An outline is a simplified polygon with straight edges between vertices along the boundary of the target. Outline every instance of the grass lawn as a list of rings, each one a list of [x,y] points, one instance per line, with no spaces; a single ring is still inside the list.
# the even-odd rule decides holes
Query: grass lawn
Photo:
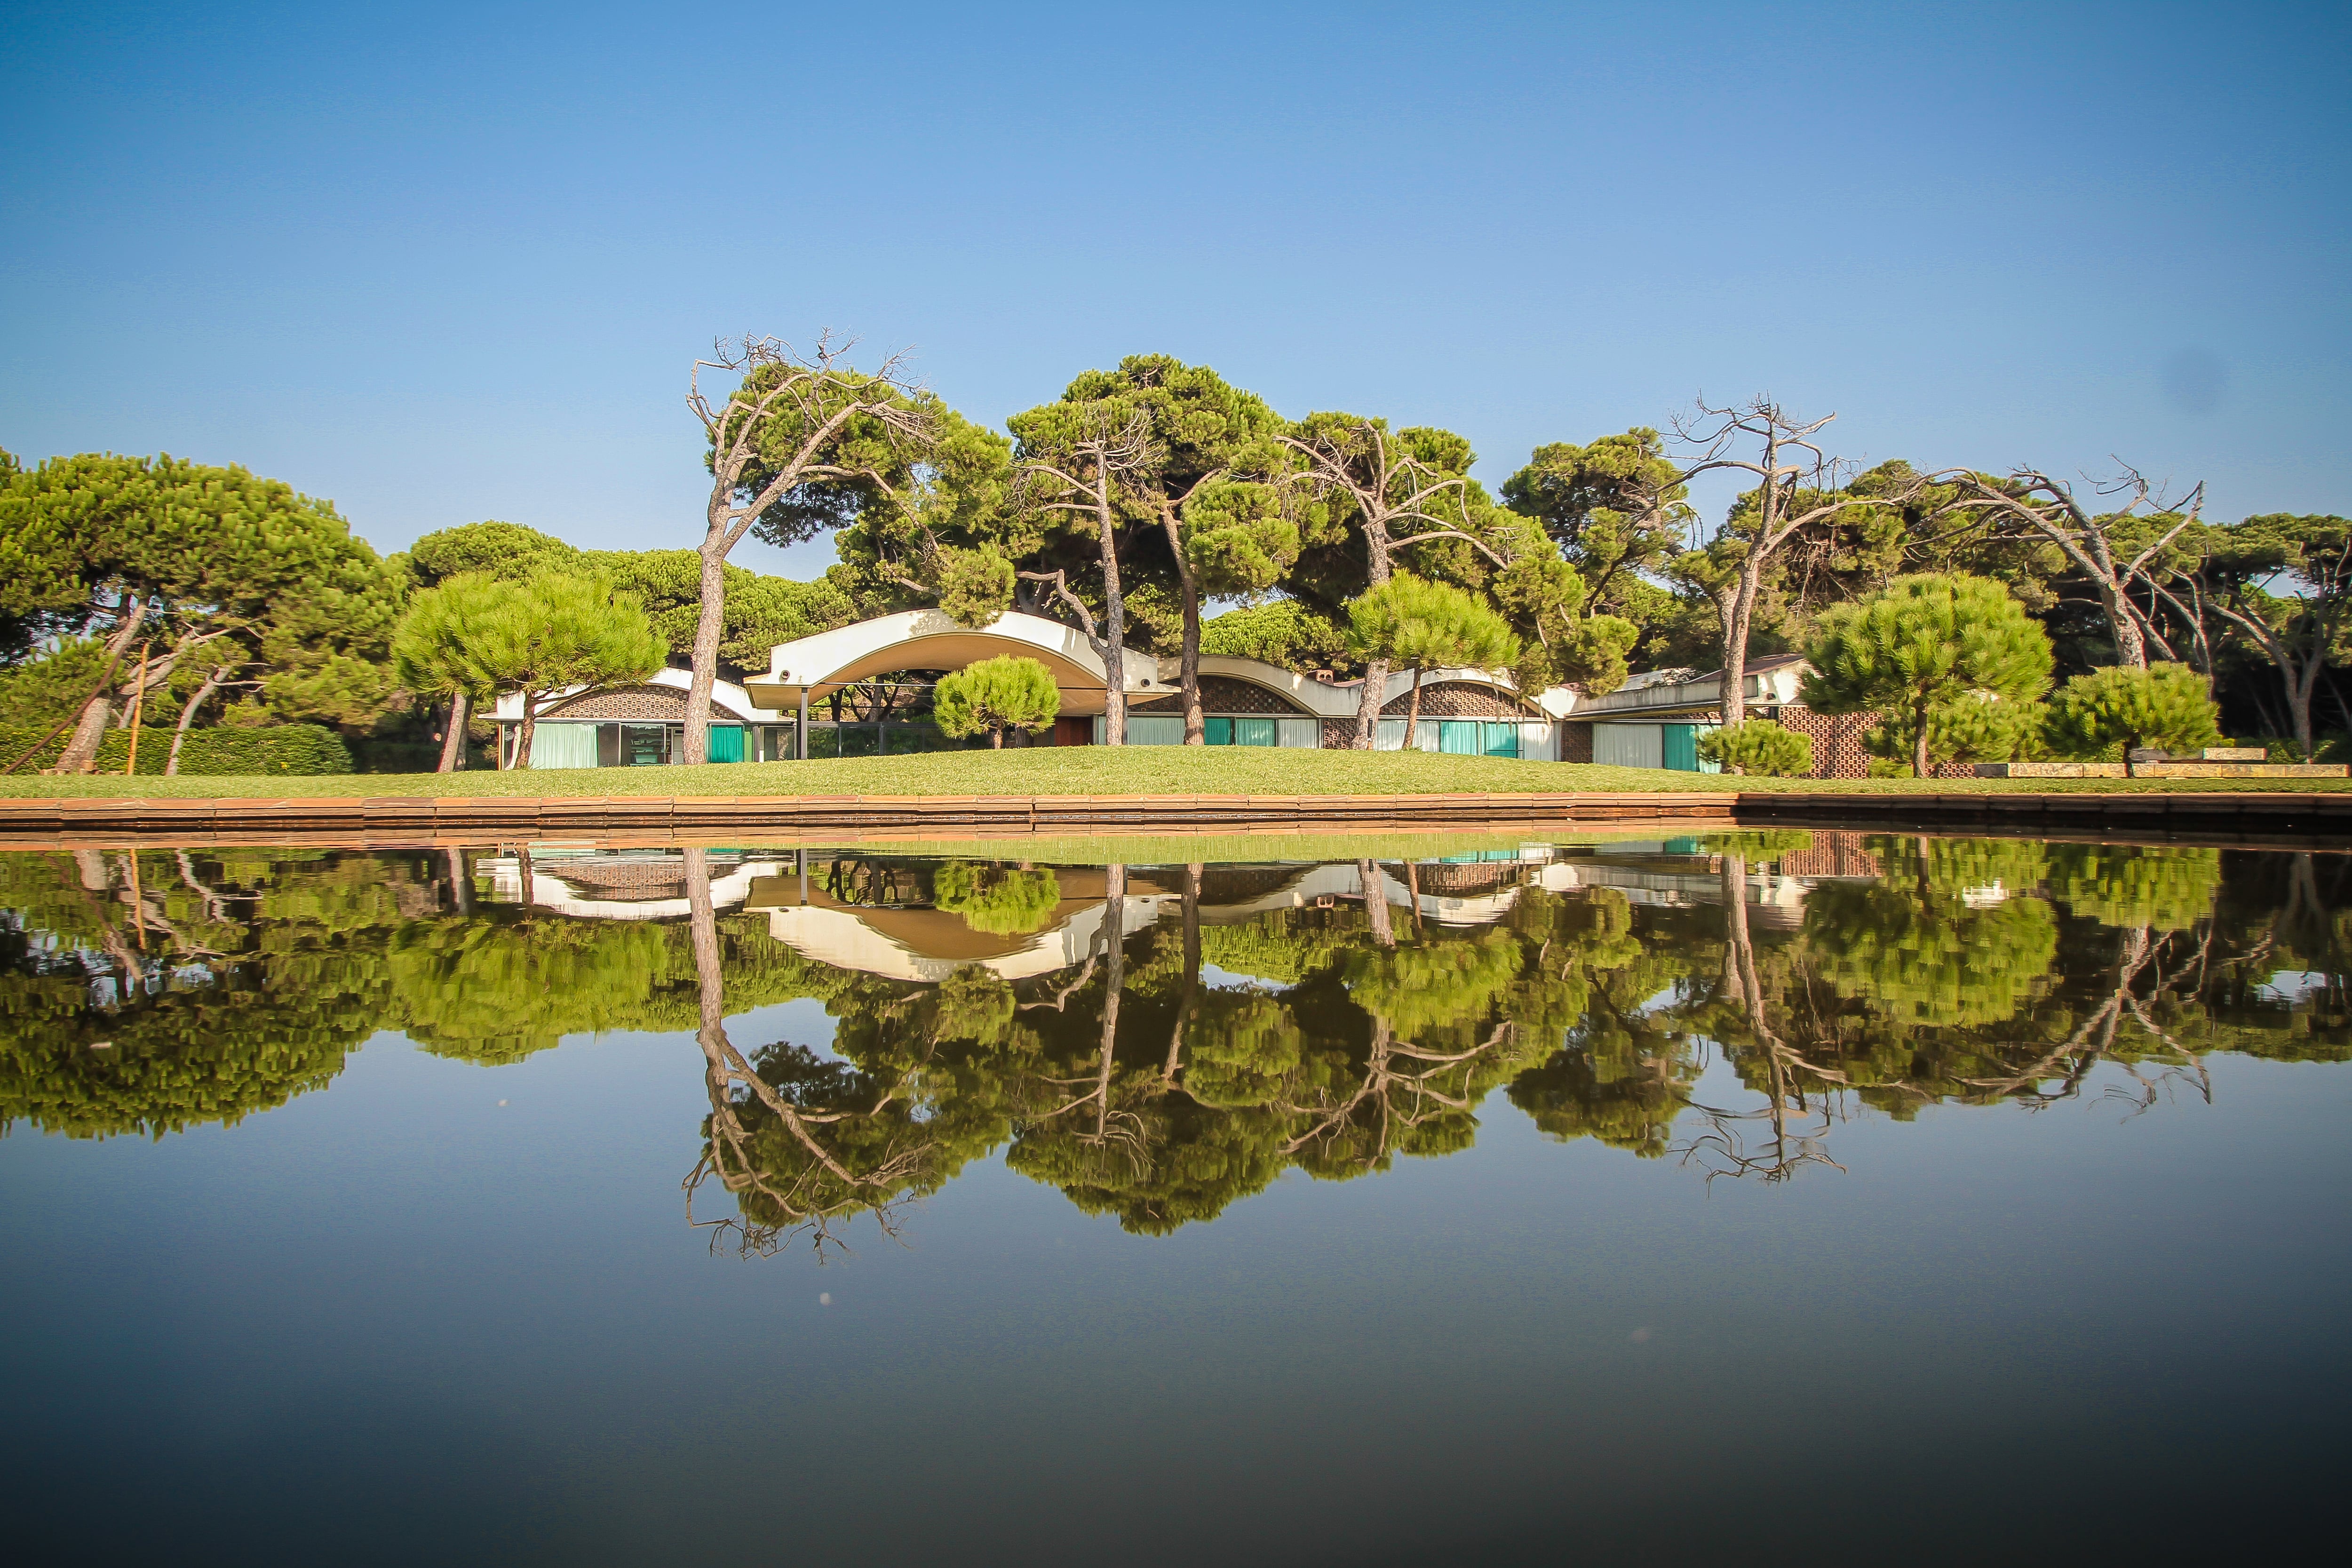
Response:
[[[1780,780],[1416,752],[1372,752],[1271,748],[1150,746],[968,751],[876,758],[671,767],[310,776],[15,776],[0,777],[0,797],[294,798],[415,795],[611,796],[1315,795],[1571,792],[2091,793],[2352,790],[2347,779],[1966,780]]]

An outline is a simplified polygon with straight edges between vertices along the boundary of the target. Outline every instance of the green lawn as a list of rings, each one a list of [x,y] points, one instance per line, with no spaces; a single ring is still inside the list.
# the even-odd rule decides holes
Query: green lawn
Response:
[[[280,777],[0,777],[0,796],[328,797],[411,795],[620,796],[1272,795],[1371,795],[1433,793],[1803,791],[1843,793],[2344,791],[2352,780],[1776,780],[1427,753],[1153,746],[951,752],[895,757],[676,767]]]

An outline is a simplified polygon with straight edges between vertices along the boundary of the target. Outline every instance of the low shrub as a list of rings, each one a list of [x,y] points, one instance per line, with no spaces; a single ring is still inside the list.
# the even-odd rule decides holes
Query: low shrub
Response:
[[[229,776],[342,774],[356,771],[352,752],[336,731],[318,725],[277,725],[261,727],[215,727],[190,731],[182,751],[179,773],[188,775]],[[140,731],[136,773],[141,775],[162,775],[169,760],[174,731],[149,726]],[[131,750],[129,731],[110,729],[100,747],[96,763],[98,773],[121,774]],[[0,767],[16,759],[42,737],[44,730],[20,726],[0,729]],[[63,752],[68,735],[59,732],[17,768],[17,773],[36,773],[55,763]]]
[[[2086,760],[2122,761],[2132,748],[2152,747],[2186,754],[2220,742],[2219,715],[2203,678],[2184,665],[2158,663],[2145,669],[2107,667],[2074,678],[2052,698],[2047,732],[2052,747],[2064,756]]]
[[[1738,724],[1717,728],[1697,739],[1697,753],[1702,760],[1716,763],[1736,773],[1755,776],[1790,777],[1806,775],[1812,769],[1812,738],[1767,720],[1749,720]]]

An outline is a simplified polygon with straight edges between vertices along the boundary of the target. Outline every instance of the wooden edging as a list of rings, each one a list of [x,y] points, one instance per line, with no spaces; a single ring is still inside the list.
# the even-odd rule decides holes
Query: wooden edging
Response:
[[[398,796],[223,800],[68,798],[0,799],[0,844],[135,838],[183,843],[354,842],[378,846],[569,838],[673,839],[990,837],[1013,834],[1376,831],[1463,832],[1661,824],[1986,831],[2074,837],[2108,832],[2191,834],[2244,843],[2352,837],[2352,794],[1811,794],[1665,792],[1335,795],[594,797]]]

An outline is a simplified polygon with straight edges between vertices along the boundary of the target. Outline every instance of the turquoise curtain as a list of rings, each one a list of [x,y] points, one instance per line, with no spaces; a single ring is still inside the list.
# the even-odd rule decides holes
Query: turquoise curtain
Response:
[[[1276,745],[1278,733],[1276,720],[1269,718],[1237,718],[1233,721],[1234,728],[1234,743],[1239,745],[1271,747]]]
[[[1662,767],[1670,770],[1694,772],[1698,771],[1698,761],[1696,749],[1696,727],[1686,723],[1670,723],[1662,726]]]
[[[1517,758],[1519,754],[1519,729],[1516,722],[1486,722],[1485,727],[1485,742],[1484,752],[1486,755]]]
[[[1229,745],[1234,743],[1234,721],[1228,717],[1210,717],[1204,720],[1205,743],[1209,745]]]
[[[1150,715],[1129,717],[1127,723],[1127,739],[1129,745],[1181,745],[1183,742],[1183,719],[1180,716]]]
[[[712,763],[740,763],[745,759],[745,731],[742,726],[713,725],[709,732],[709,757]]]
[[[1483,752],[1484,725],[1478,721],[1440,721],[1440,751],[1445,753],[1476,755]]]

